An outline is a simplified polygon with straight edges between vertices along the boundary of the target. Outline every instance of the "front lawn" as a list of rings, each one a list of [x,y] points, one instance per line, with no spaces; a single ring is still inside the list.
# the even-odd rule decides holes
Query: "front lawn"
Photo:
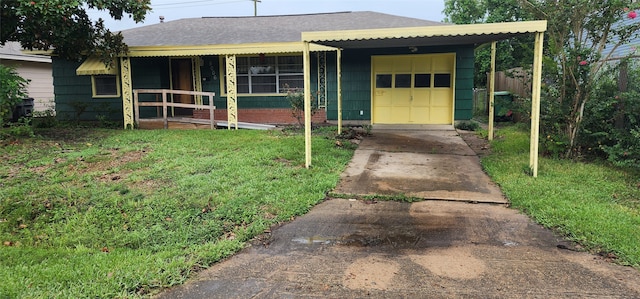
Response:
[[[586,163],[546,158],[540,158],[539,177],[535,179],[528,174],[529,154],[529,135],[527,131],[515,126],[508,126],[497,131],[498,136],[492,144],[492,154],[482,159],[483,166],[509,199],[514,207],[523,211],[545,226],[554,229],[592,252],[602,254],[614,259],[622,264],[640,267],[640,175],[632,171],[618,168],[599,162]]]
[[[182,283],[196,270],[203,268],[241,249],[247,241],[274,224],[286,221],[304,213],[325,198],[325,194],[335,186],[342,171],[352,156],[354,147],[336,147],[335,132],[314,133],[312,169],[304,168],[304,140],[303,135],[276,131],[180,130],[129,131],[86,129],[52,129],[40,133],[40,137],[5,141],[0,146],[0,228],[0,298],[125,298],[149,295],[166,287]]]

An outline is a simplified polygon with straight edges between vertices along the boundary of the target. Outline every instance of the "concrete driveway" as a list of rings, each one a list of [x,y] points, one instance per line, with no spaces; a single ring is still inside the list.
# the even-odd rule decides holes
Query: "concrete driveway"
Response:
[[[162,293],[157,298],[640,298],[640,276],[637,270],[612,264],[603,257],[575,251],[572,245],[531,221],[528,217],[506,207],[504,198],[494,190],[495,185],[476,176],[487,176],[479,170],[478,158],[465,149],[455,131],[447,130],[430,133],[424,130],[413,132],[395,129],[396,131],[375,131],[373,138],[366,138],[342,178],[336,193],[349,193],[350,187],[358,194],[408,194],[412,196],[446,200],[431,200],[409,203],[347,199],[330,199],[313,208],[311,212],[258,238],[242,252],[202,272],[190,282]],[[403,167],[408,169],[403,179]]]

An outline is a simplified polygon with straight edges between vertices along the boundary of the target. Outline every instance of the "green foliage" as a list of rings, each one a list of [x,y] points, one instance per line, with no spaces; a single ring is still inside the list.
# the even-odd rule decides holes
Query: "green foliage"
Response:
[[[326,192],[333,189],[353,153],[352,148],[336,146],[333,131],[313,134],[313,169],[304,168],[304,137],[299,134],[285,134],[276,131],[222,130],[173,131],[169,130],[110,130],[85,128],[81,130],[57,128],[36,131],[42,137],[21,139],[0,148],[0,183],[0,247],[0,294],[15,298],[124,298],[146,296],[162,288],[182,283],[196,270],[207,266],[243,248],[246,242],[270,226],[304,213],[326,197]]]
[[[289,102],[291,107],[292,116],[296,119],[300,127],[304,126],[304,113],[305,109],[304,100],[304,90],[299,88],[290,88],[286,85],[287,93],[286,98]],[[316,102],[313,96],[311,98],[311,116],[313,116],[319,109]]]
[[[640,131],[640,86],[640,71],[637,67],[638,62],[628,61],[623,61],[619,64],[607,70],[594,85],[593,92],[594,100],[589,102],[585,107],[586,113],[589,117],[585,118],[579,138],[580,150],[582,155],[600,157],[604,157],[616,165],[634,167],[640,169],[640,140],[638,132]]]
[[[509,126],[499,129],[498,134],[502,137],[491,143],[492,151],[491,155],[481,158],[483,166],[509,199],[513,207],[520,209],[546,227],[552,228],[569,239],[579,243],[588,250],[598,253],[613,253],[619,258],[618,263],[640,267],[640,252],[637,247],[640,236],[640,192],[637,172],[630,171],[602,163],[580,163],[569,160],[541,158],[539,176],[535,179],[522,169],[528,169],[529,157],[528,132],[515,126]]]
[[[473,121],[462,121],[455,124],[456,129],[464,130],[469,131],[475,131],[479,129],[480,129],[480,125],[477,122]]]
[[[43,111],[34,111],[32,121],[34,128],[51,128],[57,126],[58,122],[56,118],[54,110],[50,108]]]
[[[445,0],[445,8],[443,12],[446,16],[444,21],[459,24],[491,23],[532,20],[533,16],[528,11],[521,8],[518,0]],[[533,42],[533,38],[529,36],[524,36],[497,42],[496,61],[496,70],[503,71],[516,67],[526,67],[530,65],[533,60],[533,53],[532,48]],[[490,70],[491,54],[489,44],[478,47],[475,52],[475,69],[474,86],[479,87],[483,87],[487,85],[487,74]]]
[[[14,108],[17,104],[21,103],[23,99],[27,97],[26,89],[29,81],[19,76],[15,68],[7,66],[0,65],[0,128],[11,119]]]
[[[118,54],[126,52],[127,48],[120,33],[113,33],[105,27],[102,19],[92,22],[86,12],[86,8],[108,11],[111,17],[118,20],[126,16],[133,18],[137,22],[143,21],[146,14],[150,9],[150,0],[87,0],[79,1],[57,0],[40,1],[22,0],[2,0],[0,4],[0,44],[9,41],[20,41],[23,47],[29,49],[50,50],[64,58],[72,60],[77,60],[83,55],[99,54],[105,62],[111,62]],[[45,27],[49,30],[41,30]]]
[[[594,83],[600,81],[603,74],[602,70],[608,64],[608,60],[617,48],[637,38],[640,32],[640,21],[624,22],[629,11],[638,8],[638,4],[628,0],[603,1],[589,0],[567,0],[562,2],[546,0],[521,0],[523,7],[529,10],[538,18],[548,20],[545,68],[545,81],[549,83],[544,88],[551,90],[545,93],[547,103],[552,103],[552,114],[560,116],[557,120],[546,121],[545,130],[557,133],[559,139],[566,140],[564,157],[576,157],[581,155],[579,137],[583,123],[589,116],[586,107],[593,99]]]

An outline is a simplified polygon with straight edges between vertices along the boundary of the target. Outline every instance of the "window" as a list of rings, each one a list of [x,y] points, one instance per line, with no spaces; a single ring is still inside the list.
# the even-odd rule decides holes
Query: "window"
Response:
[[[411,74],[396,74],[395,77],[395,88],[411,88]]]
[[[434,77],[434,87],[444,87],[448,88],[451,87],[451,74],[435,74]]]
[[[271,56],[259,55],[261,56],[241,57],[237,57],[236,63],[237,89],[238,94],[280,94],[285,93],[291,89],[304,87],[304,80],[302,56]]]
[[[392,75],[390,74],[379,74],[377,75],[376,76],[376,88],[391,88],[392,84]]]
[[[119,97],[120,93],[119,80],[117,76],[113,75],[92,75],[92,81],[93,97]]]
[[[431,87],[431,74],[415,74],[415,84],[414,84],[416,88],[426,88]]]

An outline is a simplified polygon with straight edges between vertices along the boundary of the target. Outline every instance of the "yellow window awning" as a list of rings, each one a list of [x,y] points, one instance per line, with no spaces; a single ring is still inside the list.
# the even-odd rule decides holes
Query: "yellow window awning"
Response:
[[[95,57],[88,57],[76,70],[77,75],[118,75],[118,67],[117,62],[113,61],[113,67],[109,67],[104,64],[99,58]]]

